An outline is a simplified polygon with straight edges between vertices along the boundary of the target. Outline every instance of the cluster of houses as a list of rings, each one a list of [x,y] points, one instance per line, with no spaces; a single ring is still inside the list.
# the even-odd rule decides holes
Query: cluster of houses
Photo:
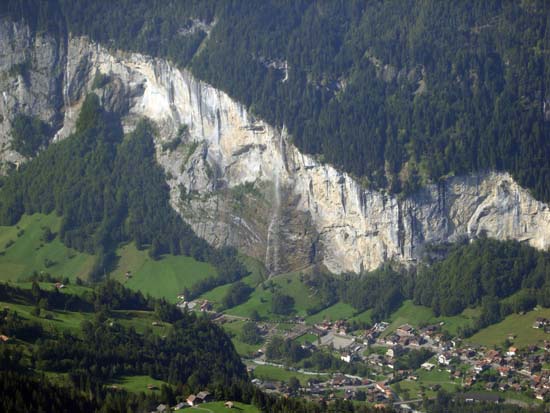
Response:
[[[355,336],[348,334],[349,328],[347,321],[339,320],[334,322],[326,321],[314,325],[310,332],[319,336],[319,341],[314,345],[322,347],[322,346],[329,347],[340,352],[340,359],[346,363],[350,363],[361,359],[362,353],[365,348],[365,344]]]
[[[364,336],[365,341],[369,344],[370,344],[374,343],[381,333],[382,333],[388,328],[389,324],[390,323],[384,322],[378,322],[380,323],[375,323],[371,328],[366,330]]]
[[[419,347],[427,344],[434,345],[445,344],[444,334],[440,332],[440,325],[430,325],[417,330],[408,324],[404,324],[396,329],[393,333],[383,338],[379,338],[380,333],[385,330],[380,330],[380,327],[376,328],[376,326],[366,331],[365,336],[366,341],[370,344],[376,343],[381,345],[394,346],[398,345],[405,346]]]
[[[263,380],[255,378],[250,382],[254,385],[262,389],[267,393],[274,393],[281,394],[289,397],[292,393],[292,391],[284,382],[267,380]]]
[[[534,323],[533,324],[533,328],[540,329],[544,329],[545,333],[550,333],[550,319],[545,318],[541,317],[537,317]]]
[[[206,391],[202,391],[196,394],[197,395],[193,394],[189,395],[186,400],[187,405],[191,406],[192,407],[202,403],[207,402],[212,400],[212,397],[210,393]]]
[[[349,332],[348,324],[345,320],[321,322],[309,327],[301,320],[293,320],[297,327],[284,333],[284,338],[293,339],[308,333],[319,337],[312,343],[301,344],[314,352],[315,347],[327,347],[338,353],[340,360],[349,363],[360,361],[369,363],[371,373],[376,374],[377,378],[386,377],[383,381],[374,382],[368,379],[355,378],[337,373],[323,382],[312,378],[300,391],[308,397],[331,401],[331,395],[337,394],[339,398],[355,399],[359,393],[362,400],[366,393],[366,400],[373,403],[388,403],[396,397],[388,383],[395,383],[401,380],[419,380],[418,374],[411,370],[396,370],[396,362],[410,351],[416,349],[429,349],[434,355],[420,367],[426,370],[437,369],[448,373],[450,378],[457,386],[469,390],[468,395],[480,391],[515,391],[530,394],[535,398],[542,400],[550,400],[550,340],[541,348],[531,347],[520,351],[513,345],[504,350],[499,350],[465,345],[456,339],[450,339],[442,330],[443,323],[416,328],[408,324],[403,324],[388,334],[389,322],[380,322],[361,332]],[[254,383],[268,391],[291,395],[292,391],[283,383],[272,382],[255,379]],[[533,328],[538,328],[550,331],[550,319],[539,317],[533,324]],[[270,326],[260,324],[262,335],[268,337],[277,330]],[[508,339],[513,343],[515,336],[509,335]],[[437,390],[438,385],[434,383],[432,390]],[[263,353],[259,352],[255,357],[263,357]],[[367,347],[374,351],[366,352]]]
[[[448,371],[450,379],[466,389],[481,389],[485,391],[512,391],[523,392],[541,400],[550,400],[550,340],[546,341],[542,348],[531,346],[521,351],[513,345],[504,350],[489,349],[481,347],[466,347],[456,340],[450,340],[441,331],[441,325],[432,325],[417,329],[407,324],[400,326],[391,334],[382,337],[384,332],[388,327],[388,323],[381,322],[366,330],[363,336],[355,337],[352,343],[345,349],[341,349],[341,359],[350,362],[360,358],[373,366],[373,370],[380,374],[385,374],[394,381],[398,379],[419,380],[412,371],[394,371],[394,362],[412,349],[427,348],[436,354],[429,362],[425,362],[421,367],[426,370],[438,369]],[[393,395],[389,387],[381,382],[373,386],[367,386],[367,401],[376,402],[392,399]],[[373,345],[386,350],[384,354],[380,351],[367,355],[352,351],[358,346],[361,352],[364,348],[356,345],[361,342],[361,337],[366,345]],[[538,318],[532,327],[550,329],[550,319]],[[340,380],[334,378],[326,385],[338,388]],[[513,341],[514,335],[509,335],[508,339]]]
[[[203,403],[213,401],[212,395],[207,391],[202,391],[196,394],[192,394],[187,397],[186,401],[183,401],[172,407],[165,404],[161,404],[157,406],[156,410],[150,413],[164,413],[170,411],[177,411],[183,409],[187,407],[193,407]],[[231,401],[226,401],[224,404],[225,407],[229,409],[233,409],[235,404]]]
[[[346,387],[343,398],[346,400],[359,400],[359,394],[364,392],[364,400],[370,403],[384,403],[395,400],[395,394],[389,385],[384,381],[376,382],[366,379],[351,378],[347,376],[337,375],[331,380],[331,384],[334,389],[338,389],[340,387]],[[334,393],[331,393],[327,396],[329,401],[335,398]]]
[[[457,339],[450,340],[441,331],[441,325],[432,325],[417,329],[407,324],[402,325],[389,335],[382,337],[389,324],[384,322],[378,323],[359,336],[343,336],[346,331],[344,322],[325,323],[314,326],[318,330],[325,334],[320,340],[323,344],[329,342],[329,337],[335,350],[339,350],[341,360],[352,362],[360,359],[367,362],[377,374],[386,374],[389,380],[394,381],[403,379],[419,380],[412,370],[396,371],[394,367],[396,361],[412,349],[426,348],[435,353],[434,357],[420,366],[426,370],[438,369],[446,371],[454,382],[466,389],[490,391],[514,391],[530,394],[535,398],[546,401],[550,400],[550,341],[545,341],[543,348],[531,346],[521,351],[514,345],[502,350],[463,346]],[[393,400],[394,394],[386,382],[373,383],[368,380],[358,380],[342,375],[336,375],[324,383],[311,382],[309,387],[303,391],[313,396],[329,393],[331,388],[359,386],[367,393],[367,400],[371,402],[380,402]],[[550,328],[550,320],[538,317],[533,328]],[[368,344],[381,349],[386,349],[385,353],[379,351],[366,355],[362,353]],[[338,340],[350,339],[344,347],[335,345]],[[356,391],[347,389],[346,397],[353,398]],[[513,340],[515,336],[509,335],[508,339]]]
[[[382,403],[394,400],[395,396],[391,388],[383,382],[375,382],[371,380],[339,373],[335,373],[331,377],[324,381],[314,377],[308,380],[307,385],[300,389],[302,397],[329,402],[338,399],[367,401],[371,403]],[[288,396],[294,395],[292,391],[285,383],[257,379],[253,379],[252,383],[267,392],[272,392]]]
[[[455,379],[461,378],[463,387],[469,388],[478,383],[486,390],[503,391],[509,390],[531,394],[537,399],[546,400],[550,398],[550,341],[546,341],[542,349],[537,346],[530,346],[520,352],[516,347],[512,346],[506,350],[486,349],[457,349],[451,353],[457,363],[467,364],[470,368],[465,371],[456,370],[450,365],[447,369]]]
[[[345,336],[348,332],[348,325],[346,321],[342,320],[338,320],[334,322],[325,320],[321,323],[315,324],[314,327],[320,331],[325,332],[332,331],[334,334],[343,335]]]
[[[387,346],[385,357],[378,354],[372,354],[366,358],[370,362],[392,370],[394,361],[412,348],[423,346],[432,350],[435,354],[433,361],[423,363],[421,368],[429,371],[435,368],[447,371],[451,379],[466,389],[473,388],[488,391],[510,391],[523,392],[541,400],[550,400],[550,341],[545,341],[544,347],[531,346],[521,351],[513,345],[504,350],[489,349],[481,347],[461,347],[456,340],[446,340],[442,334],[438,332],[437,326],[429,326],[417,331],[408,325],[403,325],[388,337],[375,339],[377,344]],[[394,378],[419,379],[410,371],[393,371]],[[537,328],[542,328],[547,321],[543,319],[537,319]],[[367,331],[371,338],[375,331]],[[509,335],[509,339],[513,340],[513,335]]]
[[[185,300],[183,295],[179,295],[178,297],[179,303],[178,301],[177,307],[181,309],[182,311],[187,310],[198,310],[203,313],[208,312],[213,312],[213,306],[211,302],[207,300],[195,300],[189,302]]]
[[[304,389],[305,393],[311,397],[328,402],[340,398],[347,400],[351,400],[366,401],[370,403],[386,403],[395,399],[395,396],[391,388],[383,382],[374,382],[368,379],[353,378],[339,374],[335,374],[333,378],[325,383],[310,383],[308,388]],[[343,389],[343,397],[341,393],[340,389]]]

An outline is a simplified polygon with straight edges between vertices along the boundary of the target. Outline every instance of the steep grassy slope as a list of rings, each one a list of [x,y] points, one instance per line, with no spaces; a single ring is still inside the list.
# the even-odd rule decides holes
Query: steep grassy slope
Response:
[[[165,255],[156,260],[152,259],[145,250],[137,250],[134,244],[127,244],[116,251],[119,258],[117,266],[110,276],[124,283],[131,290],[137,290],[158,298],[164,297],[171,302],[177,302],[177,296],[181,294],[185,288],[189,288],[197,282],[217,275],[216,269],[210,264],[198,261],[190,257],[183,256]],[[132,276],[126,277],[127,271]]]
[[[524,348],[530,345],[540,345],[546,340],[550,339],[550,335],[544,332],[544,329],[537,329],[531,328],[537,317],[550,318],[550,309],[537,309],[523,314],[511,314],[499,323],[484,328],[468,339],[469,342],[475,343],[487,346],[502,346],[511,334],[516,337],[511,342],[519,348]]]
[[[58,280],[66,278],[74,282],[77,277],[83,280],[87,280],[96,258],[94,255],[79,252],[64,245],[56,235],[62,219],[52,214],[24,215],[16,225],[0,227],[0,246],[4,246],[0,254],[0,281],[21,281],[30,277],[34,274],[48,273]],[[146,250],[137,250],[134,244],[127,244],[117,250],[116,268],[111,272],[106,274],[126,284],[128,288],[138,290],[157,298],[164,297],[171,302],[176,302],[178,294],[203,279],[217,275],[216,269],[210,264],[198,261],[191,257],[166,254],[156,260],[152,259]],[[50,228],[55,238],[49,241],[43,241],[44,228]],[[127,279],[125,275],[128,270],[132,276]]]
[[[319,297],[300,280],[300,273],[290,273],[275,277],[258,285],[247,301],[242,304],[227,310],[228,314],[244,317],[249,317],[253,311],[257,311],[262,318],[277,320],[280,316],[272,312],[271,303],[274,295],[277,294],[289,296],[294,300],[293,313],[300,316],[306,316],[308,309],[320,303]]]
[[[59,232],[61,219],[52,214],[47,215],[41,214],[24,215],[16,225],[7,227],[0,227],[0,269],[0,281],[15,280],[30,276],[34,272],[50,272],[61,279],[65,277],[73,280],[77,277],[86,279],[93,266],[94,259],[92,255],[79,252],[62,244],[58,237],[50,241],[43,240],[44,228],[49,228],[54,234]]]
[[[229,340],[218,327],[207,320],[180,311],[174,306],[152,299],[145,299],[140,293],[133,293],[114,281],[109,281],[83,291],[80,296],[55,291],[50,283],[40,287],[35,284],[29,289],[0,283],[0,332],[9,337],[0,348],[0,378],[14,381],[10,374],[25,372],[27,382],[44,373],[54,382],[63,385],[67,394],[82,393],[90,403],[105,406],[110,404],[108,393],[117,390],[103,385],[116,383],[132,392],[143,391],[148,383],[159,385],[170,383],[172,390],[163,387],[157,396],[170,403],[175,401],[174,392],[185,384],[198,389],[219,384],[225,381],[240,382],[247,378],[246,373]],[[118,403],[131,403],[132,397],[123,393]],[[13,400],[20,406],[26,404],[25,400]],[[146,402],[158,402],[158,397]],[[12,411],[26,411],[20,407]],[[70,311],[62,309],[68,307],[75,309]]]

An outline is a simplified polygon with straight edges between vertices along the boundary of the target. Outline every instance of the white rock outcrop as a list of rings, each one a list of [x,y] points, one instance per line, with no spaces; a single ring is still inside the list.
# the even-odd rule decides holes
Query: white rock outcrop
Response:
[[[64,122],[56,138],[61,139],[71,133],[81,100],[91,89],[95,74],[99,72],[109,76],[109,83],[96,91],[108,107],[122,114],[126,130],[131,130],[138,118],[148,117],[158,125],[157,159],[167,173],[172,205],[199,235],[216,245],[231,244],[263,260],[273,273],[304,267],[315,261],[322,262],[333,272],[372,270],[385,261],[415,262],[426,244],[452,241],[485,233],[489,237],[524,241],[540,249],[548,248],[550,241],[550,213],[548,205],[536,200],[507,174],[493,172],[449,179],[442,184],[429,186],[405,199],[363,187],[349,175],[299,152],[287,135],[253,116],[240,104],[224,93],[194,78],[189,72],[175,68],[166,61],[132,53],[110,51],[83,38],[71,38],[68,42],[63,84]],[[177,138],[183,142],[166,149]]]

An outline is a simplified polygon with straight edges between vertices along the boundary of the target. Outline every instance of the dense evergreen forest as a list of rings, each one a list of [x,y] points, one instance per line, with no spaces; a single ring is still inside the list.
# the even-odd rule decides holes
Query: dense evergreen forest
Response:
[[[358,176],[367,184],[397,192],[409,192],[424,183],[457,174],[490,169],[508,171],[524,186],[530,188],[538,199],[550,201],[550,167],[547,161],[550,154],[550,95],[548,91],[550,54],[550,4],[545,0],[444,2],[429,0],[358,1],[309,0],[287,1],[279,0],[131,1],[91,2],[84,0],[7,0],[0,10],[4,14],[26,19],[35,29],[88,35],[106,45],[166,57],[181,66],[190,67],[197,76],[226,91],[269,122],[289,130],[299,148]]]
[[[537,303],[545,307],[550,307],[550,254],[514,241],[501,242],[489,239],[479,239],[469,244],[452,246],[445,259],[430,266],[425,266],[418,271],[414,294],[415,303],[432,307],[436,313],[451,316],[462,312],[466,307],[479,305],[486,296],[501,298],[509,296],[521,289],[525,289],[525,294],[517,296],[513,304],[515,311],[525,311],[533,307]]]
[[[496,323],[511,313],[517,313],[530,310],[536,306],[550,307],[550,253],[539,251],[527,245],[514,241],[498,241],[482,238],[465,245],[457,245],[449,246],[444,260],[420,268],[415,279],[414,292],[410,293],[415,303],[431,307],[436,315],[455,315],[461,313],[467,307],[481,306],[481,315],[472,328],[462,331],[460,335],[467,336],[481,328]]]
[[[134,241],[139,249],[148,248],[151,258],[157,258],[164,253],[181,254],[212,263],[218,268],[218,277],[209,280],[210,284],[234,281],[247,274],[244,266],[238,262],[235,250],[228,248],[218,250],[211,247],[202,239],[196,236],[192,230],[169,205],[169,190],[162,169],[156,164],[153,140],[153,127],[144,121],[137,126],[134,132],[124,139],[119,119],[114,115],[103,110],[96,95],[91,94],[85,100],[73,135],[62,142],[49,146],[43,153],[3,180],[0,190],[0,222],[4,225],[15,225],[24,213],[30,214],[39,212],[48,213],[54,212],[63,217],[59,237],[65,244],[78,250],[97,255],[97,261],[91,275],[93,279],[99,279],[115,265],[115,252],[120,243]]]

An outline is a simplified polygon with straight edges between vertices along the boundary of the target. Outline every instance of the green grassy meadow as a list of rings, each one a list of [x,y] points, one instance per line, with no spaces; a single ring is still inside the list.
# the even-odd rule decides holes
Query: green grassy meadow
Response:
[[[294,315],[303,316],[307,316],[307,310],[312,307],[319,304],[319,300],[305,284],[301,282],[299,273],[287,273],[273,278],[260,284],[251,295],[248,301],[240,305],[227,310],[228,314],[245,317],[249,317],[253,310],[256,310],[263,319],[276,321],[282,318],[280,316],[271,312],[271,301],[274,294],[277,293],[288,295],[294,299]]]
[[[261,262],[253,258],[241,255],[240,257],[241,261],[245,264],[250,274],[242,279],[242,282],[254,288],[255,288],[266,279],[265,268]],[[218,308],[221,306],[223,298],[225,297],[232,284],[225,284],[203,294],[201,298],[209,300],[214,306],[214,308]]]
[[[355,315],[356,311],[351,305],[341,302],[339,302],[322,310],[321,311],[306,318],[306,323],[313,324],[321,322],[325,320],[330,321],[342,320],[346,320],[350,319]]]
[[[246,321],[240,320],[234,320],[221,325],[226,332],[230,336],[234,346],[239,355],[247,357],[250,356],[263,346],[263,342],[256,344],[249,344],[244,342],[240,339],[242,331],[242,328]]]
[[[304,344],[306,342],[313,344],[317,343],[318,339],[318,336],[314,334],[308,333],[305,334],[300,336],[294,340],[300,344]]]
[[[69,330],[77,333],[80,329],[81,322],[85,320],[91,320],[94,314],[90,313],[86,313],[62,311],[57,310],[53,311],[48,310],[41,313],[40,317],[37,317],[31,314],[34,307],[27,305],[0,301],[0,308],[7,308],[11,311],[17,312],[17,314],[25,319],[41,323],[46,330],[52,329],[65,330]],[[44,316],[45,314],[50,314],[52,318],[47,320]]]
[[[448,372],[436,368],[431,371],[427,371],[423,369],[418,369],[415,373],[418,377],[418,381],[407,380],[403,380],[391,386],[398,395],[413,398],[417,398],[419,393],[423,391],[427,397],[431,397],[435,396],[437,392],[429,388],[435,385],[440,385],[441,388],[449,392],[455,392],[460,386],[460,382],[451,379]],[[435,362],[432,359],[431,362]]]
[[[50,242],[41,241],[43,227],[48,227],[54,234],[59,231],[61,219],[53,214],[46,215],[42,214],[33,215],[24,215],[15,226],[0,226],[0,281],[17,281],[30,276],[35,272],[47,272],[62,278],[67,277],[73,281],[77,276],[85,280],[94,263],[94,257],[66,247],[57,237]]]
[[[89,287],[84,285],[68,284],[63,288],[58,291],[64,294],[72,294],[76,295],[81,296],[86,293],[94,290]],[[19,288],[26,289],[32,289],[32,282],[28,281],[23,282],[9,283],[9,284]],[[40,289],[47,291],[47,290],[54,291],[55,287],[54,283],[44,282],[39,282]]]
[[[46,328],[51,328],[63,330],[70,330],[74,333],[78,334],[81,322],[85,320],[91,320],[94,314],[83,312],[74,312],[58,310],[43,310],[38,318],[31,314],[35,306],[26,303],[12,302],[4,302],[0,301],[0,308],[7,307],[26,319],[40,322]],[[137,332],[142,333],[147,331],[159,336],[166,335],[171,327],[169,324],[160,322],[153,311],[123,310],[111,310],[110,315],[112,322],[119,323],[125,327],[133,327]],[[94,291],[89,287],[70,284],[59,291],[63,294],[67,294],[82,295]],[[15,287],[26,289],[31,289],[33,283],[29,282],[24,282],[14,283],[9,283]],[[55,288],[52,283],[44,282],[38,282],[40,288],[45,291],[52,290]],[[50,319],[45,318],[45,314],[49,314]]]
[[[486,327],[471,337],[466,341],[487,346],[501,346],[511,332],[516,336],[512,343],[519,348],[527,347],[528,345],[540,343],[546,340],[550,339],[550,334],[546,334],[542,329],[535,329],[531,327],[537,317],[550,318],[550,309],[545,308],[527,312],[523,315],[517,314],[512,314],[508,316],[502,321],[496,324]]]
[[[384,331],[383,336],[386,336],[402,325],[407,323],[417,328],[423,325],[434,324],[438,324],[442,323],[442,329],[447,331],[452,335],[456,334],[458,328],[469,325],[477,316],[479,311],[475,309],[467,309],[462,313],[456,316],[450,317],[441,316],[436,318],[431,308],[427,307],[416,305],[410,300],[406,300],[401,307],[391,314],[389,319],[390,323],[389,327]]]
[[[374,310],[370,309],[358,314],[357,314],[350,319],[351,321],[355,321],[362,322],[369,324],[373,324],[372,317],[372,313],[373,311]]]
[[[126,310],[111,311],[112,319],[126,328],[132,327],[139,333],[143,333],[147,332],[152,333],[158,336],[163,336],[167,335],[172,327],[167,323],[161,322],[152,311],[142,311],[134,310],[130,311]]]
[[[389,319],[390,323],[389,327],[384,331],[383,336],[388,335],[400,326],[407,323],[417,328],[421,323],[429,323],[434,317],[432,310],[427,307],[414,305],[409,299],[403,303],[403,305],[393,313],[392,313]]]
[[[177,302],[177,297],[185,287],[190,287],[197,282],[208,277],[217,275],[214,267],[207,263],[197,261],[191,257],[167,255],[158,260],[151,259],[146,250],[139,251],[132,242],[122,247],[117,251],[120,258],[116,269],[112,272],[111,277],[120,281],[127,287],[158,298],[163,297],[172,303]],[[131,278],[126,279],[125,275],[127,271],[131,271]]]
[[[74,312],[59,310],[42,310],[39,317],[32,314],[34,306],[26,304],[0,301],[0,308],[7,308],[11,311],[17,312],[18,315],[28,320],[38,322],[47,330],[52,330],[69,331],[74,334],[79,335],[81,327],[81,323],[86,320],[90,321],[94,318],[94,313],[78,312]],[[146,331],[159,336],[166,335],[172,327],[168,324],[160,322],[153,311],[119,311],[113,310],[110,315],[110,322],[119,323],[125,327],[133,327],[138,332],[142,333]],[[159,324],[153,327],[153,322]]]
[[[138,393],[142,392],[147,393],[152,393],[158,391],[162,385],[170,385],[163,381],[155,379],[149,376],[124,376],[113,382],[108,384],[119,386],[117,387],[123,388],[129,392]],[[148,385],[151,385],[155,387],[155,389],[148,389]]]
[[[54,214],[34,214],[23,216],[15,226],[0,226],[0,281],[21,282],[36,273],[48,273],[60,280],[66,277],[73,281],[78,277],[86,281],[95,259],[93,255],[82,253],[67,247],[56,237],[48,243],[42,240],[43,228],[48,227],[55,235],[59,230],[61,219]],[[184,287],[188,287],[205,278],[216,275],[216,270],[211,264],[197,261],[190,257],[167,255],[156,261],[151,259],[146,250],[140,251],[132,243],[123,246],[117,251],[119,259],[116,268],[110,275],[130,288],[157,297],[164,297],[174,303]],[[248,258],[247,264],[256,271],[256,277],[260,270],[256,270],[259,264]],[[125,273],[131,270],[132,278],[126,280]],[[252,283],[256,280],[251,277]]]

